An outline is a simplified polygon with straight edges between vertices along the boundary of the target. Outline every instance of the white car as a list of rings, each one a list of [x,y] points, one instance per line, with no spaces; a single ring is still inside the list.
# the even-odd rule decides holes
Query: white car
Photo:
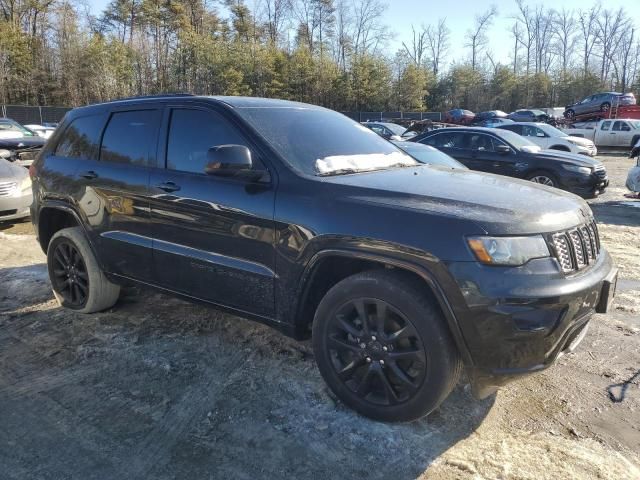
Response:
[[[597,155],[597,149],[593,141],[585,138],[571,136],[559,129],[544,123],[522,122],[517,123],[502,125],[497,128],[509,130],[527,138],[544,149],[549,149],[563,151],[591,156]]]
[[[54,133],[55,129],[56,128],[33,124],[29,124],[27,125],[23,125],[27,128],[31,130],[37,134],[38,135],[46,139],[47,139]]]

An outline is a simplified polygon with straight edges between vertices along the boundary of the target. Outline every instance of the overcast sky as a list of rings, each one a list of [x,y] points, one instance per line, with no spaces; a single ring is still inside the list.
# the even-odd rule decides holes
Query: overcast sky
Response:
[[[451,31],[451,47],[445,63],[448,66],[455,61],[464,61],[468,54],[464,48],[466,31],[473,26],[475,15],[484,12],[493,3],[498,7],[498,16],[489,31],[490,43],[488,47],[497,62],[509,63],[512,53],[513,43],[510,31],[514,21],[512,17],[517,13],[516,0],[494,0],[493,2],[485,0],[386,0],[389,6],[384,19],[394,35],[388,46],[387,55],[391,56],[402,47],[402,42],[411,43],[411,24],[419,28],[423,24],[436,23],[439,18],[445,18]],[[527,3],[532,7],[539,5],[560,10],[564,7],[568,9],[588,9],[596,0],[531,0]],[[640,0],[604,0],[603,7],[614,10],[624,6],[640,34]],[[110,0],[84,0],[89,3],[92,14],[97,15]],[[260,5],[260,0],[245,0],[247,5],[253,9],[256,4]],[[224,14],[224,9],[219,10]]]

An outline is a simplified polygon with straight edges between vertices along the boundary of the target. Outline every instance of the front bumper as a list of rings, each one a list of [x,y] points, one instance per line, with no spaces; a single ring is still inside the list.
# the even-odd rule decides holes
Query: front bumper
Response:
[[[591,197],[603,193],[609,185],[609,180],[607,175],[599,176],[595,173],[590,175],[577,175],[579,174],[565,175],[562,179],[562,185],[565,190],[583,197]]]
[[[605,313],[615,293],[617,271],[608,253],[603,249],[597,261],[582,271],[569,276],[562,275],[556,260],[551,258],[533,260],[521,267],[492,267],[473,262],[461,262],[450,264],[449,269],[459,287],[461,299],[450,299],[472,362],[469,369],[474,394],[481,398],[490,394],[500,386],[512,380],[541,370],[553,364],[560,355],[575,348],[593,313]]]
[[[0,222],[13,220],[28,217],[30,214],[30,209],[33,199],[32,191],[29,189],[27,193],[15,196],[0,197]]]

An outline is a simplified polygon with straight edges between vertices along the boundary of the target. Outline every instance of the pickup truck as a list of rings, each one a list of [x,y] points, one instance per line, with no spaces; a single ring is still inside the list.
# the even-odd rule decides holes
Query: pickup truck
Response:
[[[570,136],[581,137],[592,140],[597,147],[621,147],[630,148],[634,146],[640,138],[640,120],[634,119],[608,119],[606,120],[601,120],[595,123],[591,123],[583,128],[568,128],[563,130]]]

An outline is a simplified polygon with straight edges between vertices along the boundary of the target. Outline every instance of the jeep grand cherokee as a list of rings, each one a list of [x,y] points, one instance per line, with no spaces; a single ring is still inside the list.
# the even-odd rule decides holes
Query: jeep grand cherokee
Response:
[[[591,210],[579,197],[558,190],[500,176],[421,164],[365,127],[333,111],[301,103],[242,97],[199,97],[182,95],[130,99],[75,109],[69,113],[31,169],[34,187],[33,221],[47,261],[54,294],[63,306],[86,314],[110,308],[116,303],[122,283],[134,281],[189,300],[204,302],[268,324],[299,339],[312,337],[315,359],[326,382],[343,402],[372,419],[407,421],[429,413],[447,397],[465,367],[477,397],[489,395],[508,380],[545,368],[580,342],[594,311],[605,312],[615,291],[616,268],[600,242]]]

